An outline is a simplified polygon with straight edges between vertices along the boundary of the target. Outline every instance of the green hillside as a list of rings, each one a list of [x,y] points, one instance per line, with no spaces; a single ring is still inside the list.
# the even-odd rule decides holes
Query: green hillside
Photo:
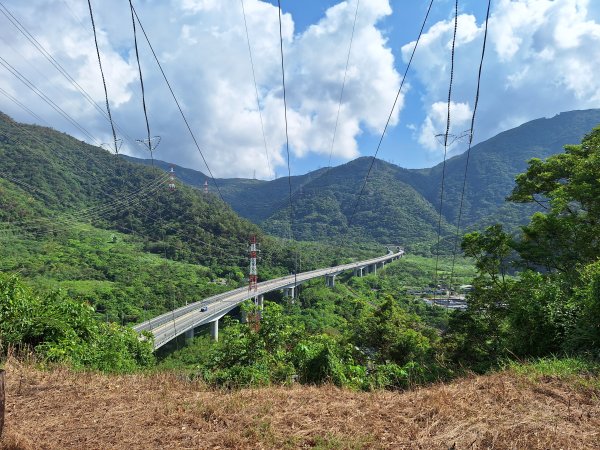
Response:
[[[551,118],[542,118],[528,122],[518,127],[501,133],[494,137],[472,147],[469,163],[462,222],[467,225],[496,222],[511,226],[518,224],[524,224],[535,209],[531,204],[526,206],[505,203],[513,188],[515,176],[526,169],[528,160],[535,157],[544,159],[554,154],[562,152],[565,145],[579,143],[585,134],[600,123],[600,109],[564,112]],[[449,159],[446,164],[444,215],[448,221],[455,223],[459,207],[466,160],[466,154],[462,154]],[[432,203],[439,204],[439,180],[441,179],[442,163],[432,168],[414,171],[402,171],[401,179],[410,184]]]
[[[432,240],[437,230],[438,217],[432,204],[428,202],[412,187],[397,178],[395,166],[377,160],[363,196],[357,206],[353,221],[349,230],[349,219],[352,215],[357,198],[356,194],[371,161],[369,158],[361,158],[335,168],[303,186],[293,196],[295,233],[296,238],[325,240],[340,237],[402,244],[410,248],[416,242]],[[274,234],[288,225],[289,207],[286,205],[263,223],[265,229]]]
[[[329,240],[336,238],[382,242],[397,242],[414,249],[419,244],[430,244],[435,238],[437,231],[442,163],[428,169],[409,170],[377,159],[352,224],[349,224],[357,197],[371,162],[371,157],[363,157],[330,170],[322,169],[292,178],[295,237],[307,240]],[[472,229],[485,224],[499,222],[511,229],[526,222],[528,217],[539,208],[535,205],[509,204],[504,201],[514,187],[514,177],[527,168],[527,161],[533,157],[544,158],[562,151],[564,145],[579,142],[584,134],[600,122],[600,109],[565,112],[552,118],[535,120],[504,132],[473,147],[470,157],[461,225],[463,229]],[[239,179],[217,179],[224,197],[234,210],[274,235],[289,237],[289,207],[287,178],[270,181]],[[449,159],[446,164],[442,229],[444,236],[452,236],[460,203],[466,159],[466,153]],[[177,167],[177,175],[183,181],[199,188],[207,178],[200,172]],[[131,160],[148,164],[149,160]],[[160,163],[166,170],[168,163]]]
[[[45,290],[64,289],[71,297],[86,300],[104,319],[126,323],[140,321],[170,309],[240,285],[246,277],[248,237],[256,233],[261,244],[260,278],[264,279],[286,274],[295,269],[296,252],[303,252],[299,270],[308,270],[334,263],[381,253],[382,249],[374,247],[344,248],[304,243],[291,244],[266,235],[255,225],[239,216],[216,196],[204,193],[180,183],[174,191],[167,189],[167,176],[163,170],[135,164],[48,128],[19,124],[5,115],[0,115],[0,272],[18,273],[34,287]]]

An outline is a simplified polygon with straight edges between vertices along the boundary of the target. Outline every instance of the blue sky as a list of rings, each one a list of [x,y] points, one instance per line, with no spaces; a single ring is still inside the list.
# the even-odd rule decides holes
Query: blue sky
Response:
[[[240,0],[139,0],[134,3],[214,175],[225,177],[257,177],[267,179],[287,174],[276,1],[244,0],[259,95],[260,115],[255,93]],[[600,107],[600,77],[596,76],[600,59],[600,3],[592,0],[493,0],[488,45],[482,80],[482,89],[474,135],[475,143],[537,117],[550,117],[562,111]],[[327,166],[356,1],[283,1],[283,24],[289,124],[293,175]],[[429,2],[425,0],[361,0],[332,160],[336,165],[361,156],[373,155]],[[445,124],[454,1],[436,0],[400,100],[378,156],[406,168],[430,167],[443,159],[443,148],[434,136],[445,131]],[[0,109],[21,121],[51,126],[94,144],[112,141],[108,121],[0,14],[0,55],[93,135],[86,137],[1,66],[0,87],[10,96],[0,95]],[[7,1],[2,3],[44,46],[101,108],[105,105],[86,2],[74,0]],[[123,142],[122,151],[135,156],[148,156],[134,140],[146,134],[128,3],[122,0],[92,0],[112,112]],[[163,137],[155,157],[206,172],[206,168],[182,121],[145,42],[139,42],[152,133]],[[460,134],[469,127],[487,2],[480,0],[460,0],[451,133]],[[465,142],[458,140],[450,149],[450,155],[465,151]],[[17,98],[39,117],[33,117],[9,98]],[[264,124],[265,140],[261,133],[260,119]]]
[[[409,124],[418,124],[426,116],[419,100],[419,93],[422,87],[419,81],[408,71],[406,82],[412,84],[413,88],[407,96],[401,116],[401,125],[392,127],[387,130],[377,157],[407,168],[429,167],[438,161],[431,157],[425,152],[419,151],[413,140],[413,131],[405,126]],[[389,2],[394,13],[380,21],[379,27],[388,41],[388,45],[395,59],[395,66],[400,74],[404,73],[406,62],[402,60],[401,46],[416,39],[429,5],[428,0],[418,1],[396,0]],[[297,33],[302,33],[311,25],[316,23],[324,17],[327,9],[340,2],[320,0],[306,0],[301,2],[293,1],[282,2],[282,10],[293,15]],[[447,0],[434,2],[425,29],[439,21],[453,19],[454,9],[454,2]],[[374,154],[381,137],[381,133],[365,133],[358,137],[358,143],[362,156],[370,156]],[[484,20],[488,2],[480,0],[459,2],[459,13],[471,13],[480,21]],[[301,173],[313,169],[317,166],[326,166],[329,159],[315,158],[293,158],[294,168]],[[332,164],[337,165],[347,161],[342,158],[332,158]],[[389,114],[395,94],[391,93],[389,107],[384,114]],[[346,50],[340,44],[340,56],[346,56]],[[277,1],[269,2],[277,7]],[[472,68],[476,70],[475,61]],[[349,41],[342,44],[349,45]]]

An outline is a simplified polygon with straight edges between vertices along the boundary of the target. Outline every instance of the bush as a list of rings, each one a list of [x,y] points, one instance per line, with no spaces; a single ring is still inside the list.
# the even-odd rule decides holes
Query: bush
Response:
[[[128,372],[153,364],[152,343],[150,334],[141,339],[133,330],[111,323],[103,323],[95,319],[93,308],[86,304],[72,300],[59,291],[39,296],[26,287],[14,276],[0,275],[0,340],[5,346],[14,345],[30,345],[39,354],[49,361],[69,363],[76,368],[86,368],[111,372]]]

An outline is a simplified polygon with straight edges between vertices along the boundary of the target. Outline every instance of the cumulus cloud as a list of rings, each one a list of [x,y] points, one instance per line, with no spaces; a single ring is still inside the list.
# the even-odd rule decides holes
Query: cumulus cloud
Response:
[[[445,134],[447,126],[448,108],[447,102],[437,102],[432,104],[422,125],[419,132],[418,141],[424,148],[434,151],[438,149],[443,152],[443,147],[444,141],[449,146],[461,140],[469,127],[472,114],[470,106],[466,103],[450,102],[450,126],[447,139]]]
[[[539,117],[552,116],[562,111],[598,107],[600,103],[600,78],[595,75],[600,57],[600,9],[589,0],[500,0],[493,8],[489,25],[488,46],[483,70],[482,89],[474,136],[476,141],[488,138],[501,131]],[[431,136],[446,128],[439,123],[439,105],[446,102],[449,77],[449,56],[453,27],[453,19],[437,22],[424,34],[413,63],[416,76],[423,87],[422,102],[425,115],[417,140],[426,148],[439,156],[439,146]],[[453,98],[455,105],[463,105],[463,114],[472,108],[479,58],[483,36],[483,23],[478,23],[471,14],[461,14],[459,18]],[[403,58],[407,60],[414,42],[402,47]]]
[[[254,88],[240,3],[209,0],[177,0],[158,2],[141,0],[136,3],[138,12],[214,174],[218,176],[250,176],[271,177],[276,167],[285,164],[283,153],[285,141],[279,48],[278,8],[265,1],[244,0],[271,168],[269,173]],[[283,14],[284,49],[291,151],[298,157],[329,154],[356,0],[348,0],[332,6],[321,20],[301,33],[295,33],[293,16]],[[385,37],[377,27],[378,22],[392,13],[388,0],[361,1],[333,155],[347,160],[358,155],[356,139],[362,132],[377,133],[383,128],[390,105],[390,96],[398,89],[399,77],[394,67],[394,59]],[[73,0],[45,0],[33,3],[12,0],[4,2],[100,106],[105,105],[86,3]],[[120,0],[93,1],[96,23],[113,115],[125,140],[123,151],[138,156],[145,156],[133,141],[146,135],[128,3]],[[108,122],[1,16],[0,38],[14,50],[6,56],[28,77],[90,131],[99,142],[110,142]],[[205,171],[198,152],[185,127],[140,32],[138,37],[152,134],[163,136],[156,157]],[[85,138],[23,87],[4,70],[0,70],[0,86],[17,96],[55,127]],[[26,119],[25,114],[2,99],[2,109],[20,119]],[[401,102],[391,123],[397,123]]]

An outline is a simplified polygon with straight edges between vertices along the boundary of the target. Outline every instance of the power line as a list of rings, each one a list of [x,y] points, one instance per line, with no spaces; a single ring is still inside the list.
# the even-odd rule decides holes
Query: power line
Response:
[[[446,160],[448,145],[448,137],[451,121],[451,99],[454,73],[455,51],[455,47],[458,23],[458,0],[455,0],[454,28],[451,52],[451,63],[449,87],[448,91],[447,110],[447,120],[444,144],[444,154],[442,170],[440,196],[440,203],[438,223],[436,252],[435,275],[435,283],[437,286],[438,278],[438,269],[440,249],[441,224],[442,220],[443,200],[445,177]]]
[[[100,145],[99,141],[88,131],[74,119],[65,111],[44,93],[32,82],[0,55],[0,65],[4,66],[8,71],[38,96],[46,103],[89,138],[91,141],[95,141],[99,145]]]
[[[134,39],[134,44],[137,63],[140,80],[142,98],[142,102],[145,121],[147,133],[147,148],[150,153],[151,158],[152,162],[152,166],[154,167],[153,151],[156,147],[160,141],[160,138],[153,148],[153,140],[151,136],[146,104],[145,97],[145,91],[142,72],[139,55],[136,26],[135,22],[135,18],[133,10],[133,6],[131,0],[129,0],[130,7],[131,11],[131,15]],[[143,141],[139,141],[143,143]]]
[[[454,272],[457,250],[457,246],[460,229],[466,186],[467,173],[469,164],[470,154],[472,146],[474,126],[479,100],[482,71],[486,47],[491,0],[488,0],[483,41],[479,67],[477,80],[477,84],[469,136],[469,142],[466,154],[466,158],[460,202],[458,218],[457,217],[456,231],[451,269],[450,283],[451,285],[454,276]]]
[[[0,93],[1,93],[14,103],[30,114],[41,122],[44,123],[48,123],[29,108],[13,96],[0,87]]]
[[[222,201],[226,204],[218,184],[204,156],[196,138],[175,94],[152,45],[135,8],[131,3],[131,8],[148,44],[150,49],[172,96],[176,104],[197,149],[201,156]]]
[[[420,30],[402,79],[400,86],[398,90],[383,131],[378,144],[367,173],[356,201],[354,205],[352,213],[348,222],[348,231],[352,225],[353,220],[357,210],[358,205],[362,196],[375,161],[388,127],[407,75],[411,65],[429,15],[433,4],[433,0],[431,0],[424,19],[421,26]]]
[[[356,5],[349,46],[346,61],[346,63],[343,80],[340,93],[336,118],[330,149],[328,164],[328,171],[331,166],[331,160],[338,127],[339,119],[344,91],[347,75],[353,40],[357,18],[360,1],[361,0],[357,0]]]
[[[118,154],[119,149],[117,145],[117,141],[115,129],[113,122],[109,104],[109,101],[106,83],[100,55],[95,24],[94,20],[92,7],[91,0],[88,0],[88,4],[91,22],[93,30],[95,46],[102,80],[104,91],[105,92],[106,106],[113,137],[115,154]]]
[[[105,119],[109,120],[109,116],[94,100],[91,96],[68,72],[60,63],[36,38],[10,10],[0,1],[0,6],[3,10],[0,10],[11,23],[57,70],[75,89],[79,91],[88,103],[96,109]],[[115,128],[131,142],[133,143],[133,139],[126,134],[124,130],[113,121]],[[80,19],[76,17],[67,3],[62,1],[83,29],[87,30],[84,26]]]
[[[283,50],[282,24],[281,15],[281,1],[278,0],[279,35],[280,39],[280,49],[281,61],[282,81],[283,91],[284,109],[285,131],[288,174],[289,200],[290,216],[289,214],[290,228],[290,234],[292,241],[295,241],[294,229],[293,225],[294,219],[294,215],[292,199],[291,171],[290,164],[289,137],[288,130],[287,107],[285,79],[284,59]],[[298,269],[298,261],[297,252],[296,250],[295,268],[294,272],[295,282],[296,284],[296,276]]]
[[[259,115],[262,135],[264,144],[265,153],[267,161],[269,173],[270,175],[272,172],[269,154],[268,149],[264,127],[260,103],[259,98],[259,94],[256,80],[255,71],[250,41],[246,17],[245,9],[243,0],[240,0],[241,5],[243,14],[245,31],[247,40],[249,56],[251,67],[255,91],[256,97],[257,107]]]

